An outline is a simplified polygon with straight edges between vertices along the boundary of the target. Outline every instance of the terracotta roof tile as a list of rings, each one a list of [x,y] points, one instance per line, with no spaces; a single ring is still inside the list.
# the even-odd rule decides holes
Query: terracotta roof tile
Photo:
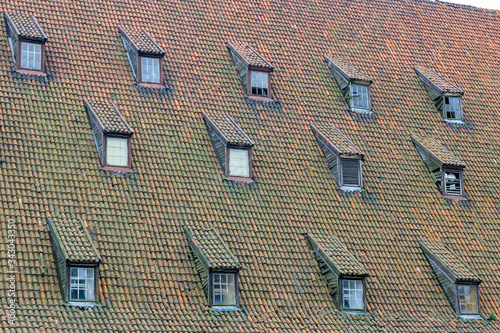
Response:
[[[326,62],[345,78],[345,79],[349,81],[354,80],[358,80],[367,82],[371,83],[374,81],[366,75],[356,67],[347,59],[335,58],[331,58],[327,56],[324,56]]]
[[[427,83],[431,85],[441,93],[445,92],[463,94],[463,90],[462,90],[440,75],[437,71],[421,66],[415,66],[415,70],[421,79],[425,80]]]
[[[30,39],[43,40],[47,40],[47,37],[38,23],[34,16],[25,15],[19,12],[11,14],[5,13],[6,20],[12,22],[14,30],[18,29],[17,30],[19,36]]]
[[[327,123],[321,122],[316,122],[310,125],[313,132],[321,137],[327,146],[331,149],[338,155],[344,154],[349,155],[357,155],[364,156],[363,152],[355,145],[343,134],[341,133],[339,129]]]
[[[465,168],[466,164],[452,154],[445,146],[440,143],[435,139],[427,137],[423,137],[416,135],[411,136],[413,142],[421,148],[427,153],[441,165],[457,166]]]
[[[114,103],[108,100],[96,101],[89,101],[85,99],[85,103],[89,111],[95,114],[99,124],[102,128],[103,133],[128,134],[132,134],[133,132],[126,122]]]
[[[255,144],[251,140],[236,123],[229,115],[212,114],[208,115],[205,113],[203,113],[203,117],[207,122],[210,127],[218,132],[222,137],[221,139],[225,141],[225,143],[230,145],[247,147],[251,147]]]
[[[260,55],[255,49],[250,46],[240,42],[236,41],[228,42],[228,47],[235,52],[237,52],[247,63],[247,65],[257,67],[266,68],[272,70],[273,66]]]
[[[130,26],[120,27],[120,31],[123,31],[135,48],[138,51],[145,54],[164,55],[165,52],[153,39],[144,29],[140,30]]]

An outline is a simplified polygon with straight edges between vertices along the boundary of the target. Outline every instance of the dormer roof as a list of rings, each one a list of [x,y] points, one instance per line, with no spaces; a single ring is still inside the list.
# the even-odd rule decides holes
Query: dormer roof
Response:
[[[149,55],[164,56],[165,52],[153,39],[144,29],[136,29],[132,27],[128,26],[129,27],[119,27],[120,32],[128,41],[131,45],[139,54]]]
[[[203,113],[203,117],[207,123],[211,130],[215,131],[220,138],[226,145],[244,147],[252,147],[254,144],[250,138],[246,134],[236,123],[233,118],[228,115],[220,114],[209,114]]]
[[[437,240],[428,239],[426,240],[420,240],[419,243],[426,256],[436,264],[439,269],[443,270],[446,274],[453,282],[464,283],[468,282],[479,283],[483,281],[469,267],[446,247],[442,242]]]
[[[244,64],[248,67],[256,67],[270,70],[271,71],[273,70],[273,66],[260,55],[255,49],[248,45],[236,41],[228,42],[228,48],[233,52],[237,53],[241,57]]]
[[[458,94],[462,95],[464,93],[462,89],[459,88],[455,85],[440,75],[437,71],[421,66],[416,66],[414,69],[419,77],[424,83],[429,85],[440,93],[449,93]]]
[[[6,20],[11,27],[18,38],[24,39],[35,40],[43,42],[47,41],[47,37],[38,23],[35,17],[28,15],[24,15],[20,13],[8,14],[6,11],[4,14]]]
[[[48,218],[48,224],[49,228],[55,242],[66,262],[75,263],[99,263],[101,258],[91,239],[91,238],[85,227],[80,219],[68,219]]]
[[[310,124],[310,128],[318,139],[320,140],[338,156],[343,155],[358,155],[364,157],[363,152],[355,145],[338,129],[332,125],[327,123],[319,122],[314,122],[316,123]]]
[[[365,277],[369,275],[369,274],[347,249],[335,235],[317,234],[307,234],[306,237],[313,249],[337,276],[348,276]]]
[[[191,248],[207,271],[225,269],[240,269],[241,265],[229,249],[226,243],[221,238],[215,228],[209,225],[204,225],[202,226],[184,226],[183,228],[188,238],[189,244]]]
[[[350,81],[354,80],[366,82],[370,84],[374,81],[373,80],[352,64],[349,60],[341,58],[332,58],[325,55],[324,58],[329,67],[337,71],[345,80]]]
[[[101,130],[105,134],[115,134],[132,135],[133,132],[129,125],[128,125],[116,106],[113,102],[107,100],[101,101],[90,101],[85,98],[84,102],[90,116],[92,116]]]
[[[412,135],[411,138],[415,145],[419,148],[437,163],[442,166],[453,166],[465,168],[466,164],[459,159],[450,152],[445,146],[440,143],[435,139],[431,138],[426,138],[420,137],[416,135]]]

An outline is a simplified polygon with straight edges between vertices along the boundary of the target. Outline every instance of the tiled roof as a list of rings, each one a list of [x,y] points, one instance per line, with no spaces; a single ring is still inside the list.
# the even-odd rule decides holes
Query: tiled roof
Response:
[[[26,15],[18,12],[9,14],[5,12],[6,21],[10,21],[20,37],[31,39],[41,40],[46,41],[47,37],[38,23],[34,16]]]
[[[128,125],[114,103],[108,100],[89,101],[85,99],[85,103],[88,110],[94,113],[101,127],[103,132],[108,134],[112,133],[119,134],[125,134],[129,135],[133,133],[132,129]]]
[[[313,132],[323,140],[327,146],[331,149],[338,155],[344,154],[349,155],[357,155],[364,156],[363,152],[355,145],[343,134],[335,127],[327,123],[321,122],[316,122],[310,125]]]
[[[480,278],[462,261],[458,257],[448,250],[446,246],[440,241],[428,239],[426,240],[422,240],[419,242],[421,246],[423,251],[433,260],[437,260],[441,264],[440,266],[448,270],[452,275],[456,282],[474,282],[478,283],[482,282]]]
[[[81,220],[77,219],[71,219],[49,218],[49,229],[62,251],[64,257],[67,262],[80,263],[97,263],[101,261],[101,258]]]
[[[331,58],[325,55],[324,57],[327,63],[340,73],[345,79],[349,81],[354,80],[358,80],[368,82],[372,84],[373,80],[362,72],[349,61],[350,60],[339,58]],[[359,60],[362,61],[362,59]]]
[[[463,90],[462,90],[444,78],[436,71],[422,66],[415,66],[415,70],[420,77],[440,92],[454,93],[463,94]]]
[[[203,117],[207,122],[211,128],[217,131],[226,144],[237,146],[251,147],[255,144],[251,140],[236,123],[229,115],[211,114],[210,116],[203,112]]]
[[[146,54],[160,55],[164,55],[165,51],[155,42],[148,32],[143,29],[140,30],[130,26],[123,27],[119,27],[120,31],[124,32],[137,51]]]
[[[227,46],[232,50],[240,55],[247,62],[246,65],[251,66],[270,69],[271,71],[274,67],[267,61],[253,48],[249,45],[236,41],[230,41]]]
[[[336,274],[340,276],[352,276],[365,277],[369,275],[367,271],[366,271],[346,248],[337,237],[333,235],[317,234],[312,235],[308,233],[308,237],[316,252],[320,254],[325,261],[334,269]]]
[[[423,137],[413,134],[411,137],[413,142],[427,153],[441,165],[464,167],[467,165],[456,157],[443,145],[433,138],[427,137]]]
[[[242,266],[231,252],[227,245],[221,238],[217,231],[211,226],[205,225],[203,226],[184,226],[184,229],[188,237],[189,243],[196,254],[200,254],[202,258],[199,258],[208,266],[207,269],[217,270],[218,269],[238,269]]]

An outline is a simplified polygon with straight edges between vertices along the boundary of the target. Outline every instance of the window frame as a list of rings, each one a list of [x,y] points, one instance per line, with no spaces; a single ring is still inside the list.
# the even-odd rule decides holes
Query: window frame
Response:
[[[463,112],[462,95],[458,94],[443,94],[443,107],[442,116],[446,121],[457,122],[462,122],[463,120]],[[460,108],[459,112],[460,114],[460,118],[449,118],[447,117],[446,102],[446,98],[459,98],[459,102]]]
[[[35,40],[19,39],[17,45],[17,56],[19,58],[15,61],[16,69],[17,71],[29,74],[45,74],[45,43]],[[40,54],[40,69],[36,69],[26,68],[21,66],[22,60],[22,44],[33,44],[40,45],[41,49]],[[9,37],[9,44],[12,48],[12,44]]]
[[[372,112],[371,93],[370,85],[368,82],[353,80],[349,82],[349,94],[350,98],[348,100],[348,104],[350,108],[352,111],[365,112]],[[368,107],[367,109],[359,107],[354,107],[353,104],[354,97],[353,90],[353,85],[365,86],[367,88],[368,102]]]
[[[365,312],[366,310],[366,282],[364,277],[354,276],[343,276],[338,278],[339,299],[338,297],[339,302],[338,306],[342,311],[351,312]],[[345,308],[344,307],[344,291],[343,282],[346,280],[354,280],[361,281],[363,298],[362,300],[363,304],[363,307],[359,309]]]
[[[441,169],[441,187],[443,195],[447,196],[456,197],[463,197],[464,195],[464,188],[463,173],[463,169],[459,168],[455,168],[447,166],[442,166]],[[451,194],[447,192],[446,187],[446,182],[445,173],[450,171],[453,172],[458,172],[459,174],[460,188],[460,194]]]
[[[239,287],[238,289],[239,281],[239,270],[215,270],[210,272],[209,277],[209,295],[208,297],[210,306],[215,307],[219,307],[234,308],[238,307],[239,303]],[[234,277],[234,290],[235,294],[234,296],[235,304],[214,304],[214,274],[228,274],[226,275],[232,274]]]
[[[102,164],[103,168],[107,170],[124,171],[130,171],[131,167],[132,158],[131,155],[131,137],[129,136],[124,136],[109,134],[103,134],[102,160]],[[127,139],[128,158],[127,165],[126,167],[120,166],[109,165],[107,162],[107,139],[109,138],[114,138]]]
[[[225,175],[228,179],[240,181],[242,180],[247,181],[252,180],[253,175],[252,164],[252,149],[248,147],[232,146],[226,145],[226,161],[225,165],[226,165]],[[248,177],[242,176],[231,176],[230,173],[230,153],[231,149],[236,150],[246,150],[248,153],[248,170],[249,172]]]
[[[455,290],[457,306],[457,312],[459,315],[468,316],[477,316],[481,314],[480,301],[479,285],[478,284],[468,283],[455,283]],[[476,291],[476,293],[477,313],[465,313],[461,311],[461,307],[459,289],[460,286],[465,286],[474,287]]]
[[[163,86],[162,81],[163,83],[163,57],[160,57],[152,55],[146,55],[139,53],[138,54],[138,58],[137,73],[138,71],[137,79],[138,83],[143,86],[152,87],[158,87]],[[158,68],[159,72],[159,82],[157,82],[143,81],[142,70],[142,60],[143,58],[150,59],[157,59],[159,64]]]
[[[272,99],[271,84],[271,80],[272,76],[270,71],[268,70],[253,68],[249,68],[247,71],[247,95],[253,98],[255,98],[267,100]],[[268,94],[269,95],[265,96],[254,94],[252,94],[252,72],[267,74],[268,90]]]
[[[363,187],[362,170],[362,162],[360,158],[356,158],[348,157],[338,156],[338,164],[337,162],[338,168],[338,182],[341,187],[345,188],[356,189],[360,189]],[[358,173],[358,177],[359,181],[358,186],[346,185],[344,184],[343,175],[343,167],[342,165],[344,160],[354,160],[358,161],[359,166]]]
[[[67,264],[66,275],[66,291],[67,289],[66,298],[69,303],[85,303],[94,304],[98,302],[99,298],[99,283],[98,285],[99,277],[99,266],[92,264],[77,263]],[[71,268],[77,268],[94,269],[94,298],[91,300],[87,300],[71,299]]]

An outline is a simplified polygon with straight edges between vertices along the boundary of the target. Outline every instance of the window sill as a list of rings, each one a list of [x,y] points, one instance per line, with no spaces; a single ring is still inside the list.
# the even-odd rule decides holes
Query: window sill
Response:
[[[142,87],[158,89],[164,88],[164,85],[157,83],[139,82],[138,81],[138,85]]]
[[[96,306],[96,305],[95,301],[81,302],[73,301],[69,301],[68,304],[72,306],[81,307],[92,307]]]
[[[452,124],[463,124],[463,120],[459,119],[443,119],[444,122]]]
[[[470,198],[463,196],[458,196],[443,194],[443,197],[447,199],[461,201],[470,201]]]
[[[372,114],[373,112],[369,109],[363,109],[355,108],[351,108],[349,109],[353,112],[365,114]]]
[[[365,311],[367,310],[342,310],[342,314],[343,313],[351,315],[359,315],[366,316],[370,315]]]
[[[478,314],[472,315],[471,313],[471,315],[459,314],[458,316],[459,318],[468,319],[484,319]]]
[[[110,165],[106,166],[103,166],[102,169],[108,171],[125,172],[132,172],[132,169],[128,167],[108,166]]]
[[[338,187],[342,190],[346,191],[351,192],[361,191],[363,189],[360,187],[344,186],[342,186]]]
[[[212,310],[216,311],[225,312],[230,312],[239,311],[239,308],[235,306],[212,306]]]
[[[15,71],[22,74],[27,74],[41,76],[46,76],[48,75],[44,72],[37,70],[35,70],[25,69],[20,68]]]
[[[247,97],[254,100],[261,101],[274,102],[274,99],[267,97],[252,95],[247,95]]]
[[[252,183],[255,181],[251,178],[247,177],[242,177],[226,176],[225,179],[233,181],[248,183]]]

